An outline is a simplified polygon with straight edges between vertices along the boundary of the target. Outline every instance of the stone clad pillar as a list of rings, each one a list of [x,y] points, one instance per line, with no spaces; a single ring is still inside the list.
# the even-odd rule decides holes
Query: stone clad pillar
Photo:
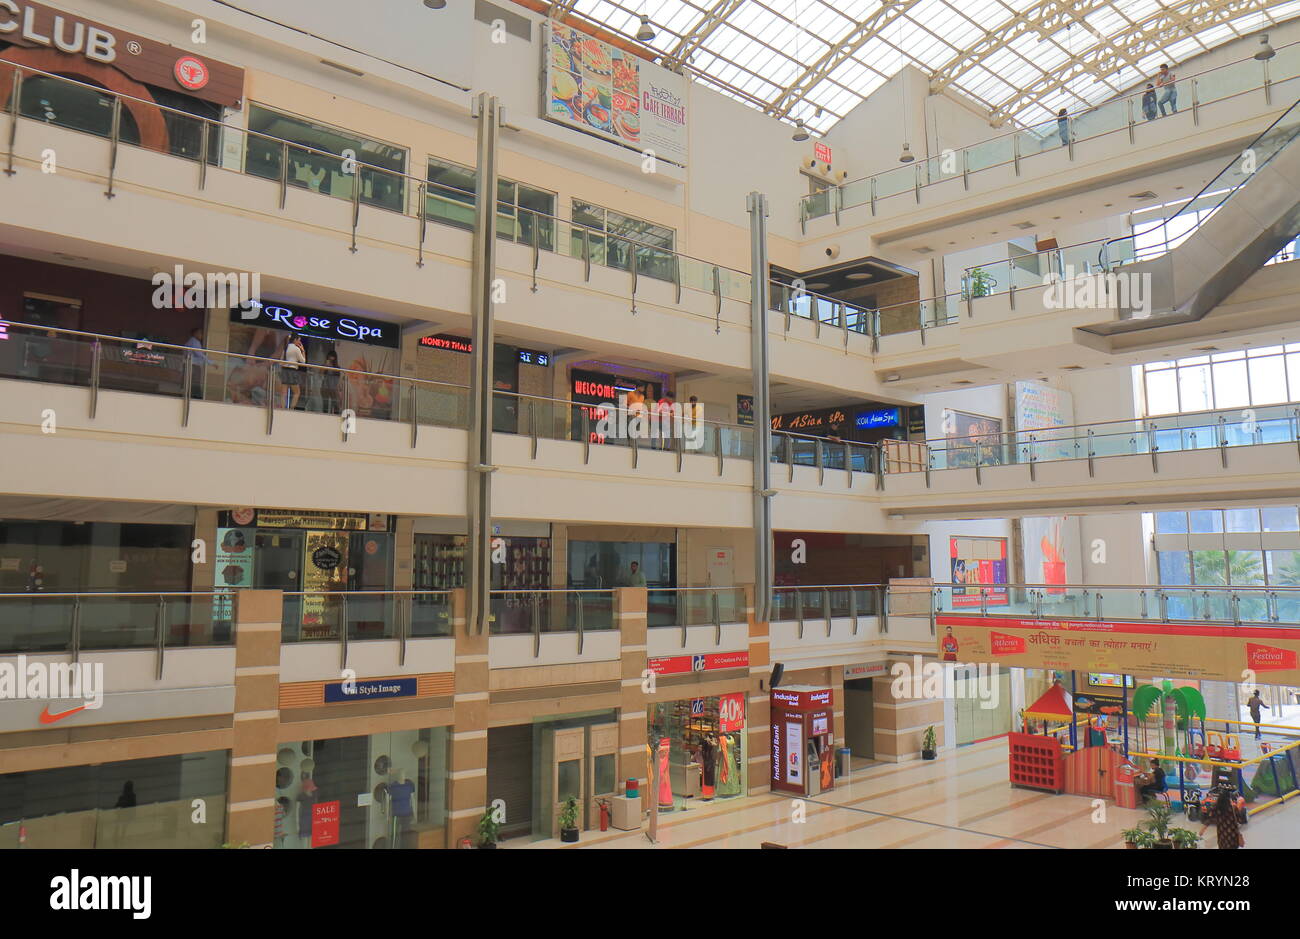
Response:
[[[454,720],[450,743],[448,847],[457,847],[462,837],[468,837],[475,845],[477,821],[487,806],[487,740],[489,693],[488,631],[472,636],[467,627],[465,588],[452,590],[455,660]]]
[[[623,587],[615,589],[615,607],[620,638],[621,674],[621,698],[618,728],[619,749],[617,791],[621,793],[626,780],[633,777],[639,779],[643,808],[651,806],[649,793],[651,780],[647,778],[648,700],[642,685],[648,660],[647,631],[648,590],[643,587]]]
[[[226,836],[226,843],[264,847],[270,845],[274,836],[274,805],[277,741],[279,724],[279,686],[283,593],[278,590],[232,590],[235,652],[235,695]]]
[[[748,764],[747,793],[753,794],[770,790],[771,765],[770,692],[767,681],[772,665],[770,650],[770,623],[756,619],[754,585],[745,585],[746,615],[749,631],[750,687],[747,696],[746,721]]]

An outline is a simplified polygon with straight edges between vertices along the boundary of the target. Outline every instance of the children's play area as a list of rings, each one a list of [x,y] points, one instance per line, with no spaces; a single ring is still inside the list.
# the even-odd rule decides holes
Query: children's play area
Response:
[[[1172,813],[1184,813],[1189,821],[1200,821],[1210,792],[1226,788],[1235,790],[1243,819],[1299,795],[1300,728],[1260,723],[1260,740],[1255,740],[1256,724],[1208,715],[1202,694],[1191,684],[1161,680],[1154,684],[1136,683],[1131,676],[1095,673],[1061,672],[1048,690],[1021,713],[1021,732],[1009,734],[1009,776],[1013,786],[1113,800],[1119,807],[1136,808],[1153,800],[1166,803]]]

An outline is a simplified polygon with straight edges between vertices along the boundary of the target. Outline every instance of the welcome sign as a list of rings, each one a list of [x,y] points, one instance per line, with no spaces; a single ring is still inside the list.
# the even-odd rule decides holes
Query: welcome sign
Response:
[[[565,25],[554,22],[548,26],[543,44],[544,66],[541,108],[543,118],[595,135],[633,149],[654,152],[656,158],[685,166],[686,162],[686,79],[638,56]]]

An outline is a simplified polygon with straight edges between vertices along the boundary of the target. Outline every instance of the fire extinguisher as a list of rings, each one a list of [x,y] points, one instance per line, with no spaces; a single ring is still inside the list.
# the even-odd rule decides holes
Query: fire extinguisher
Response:
[[[24,846],[27,839],[27,830],[24,824],[20,824],[18,842],[20,847]]]
[[[610,806],[608,801],[604,799],[598,800],[599,810],[599,830],[604,832],[609,830],[610,822]]]

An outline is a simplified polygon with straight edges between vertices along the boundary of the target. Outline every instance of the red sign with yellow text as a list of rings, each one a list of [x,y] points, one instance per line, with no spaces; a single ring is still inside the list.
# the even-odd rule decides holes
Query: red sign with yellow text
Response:
[[[1245,670],[1260,672],[1259,683],[1300,685],[1300,628],[1263,625],[1174,624],[1082,621],[940,614],[935,618],[939,654],[956,642],[956,661],[964,663],[993,663],[1018,667],[1152,675],[1174,678],[1241,681]]]

